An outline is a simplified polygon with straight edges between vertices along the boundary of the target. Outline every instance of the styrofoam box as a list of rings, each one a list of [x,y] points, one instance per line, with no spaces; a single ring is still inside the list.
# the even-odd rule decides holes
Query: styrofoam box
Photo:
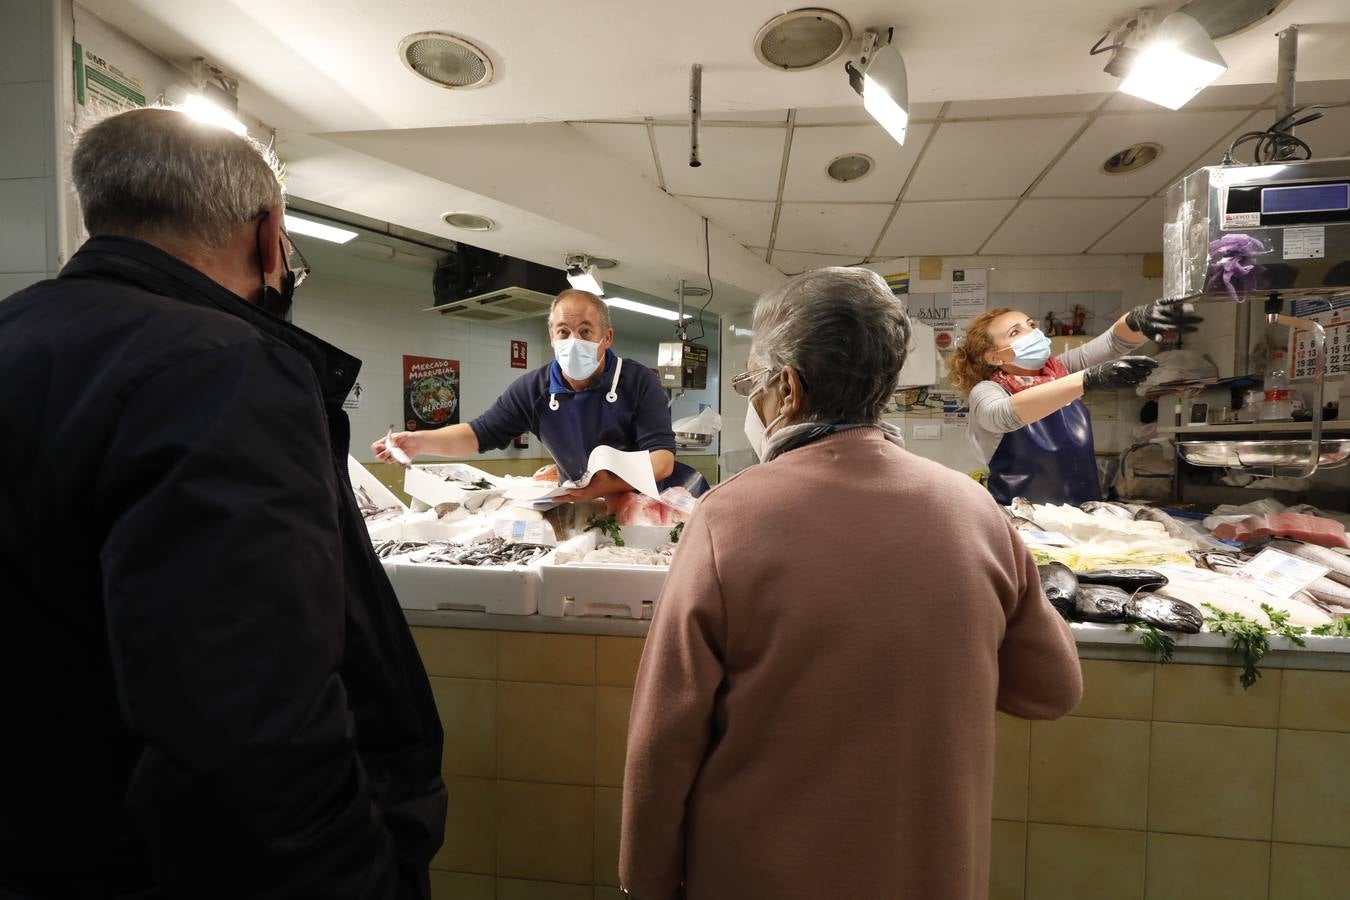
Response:
[[[349,478],[354,488],[363,488],[371,499],[382,508],[397,507],[403,509],[408,509],[406,505],[385,485],[381,482],[361,463],[349,454],[347,461]]]
[[[459,503],[471,511],[478,508],[489,498],[501,495],[505,489],[501,479],[461,462],[410,466],[405,471],[404,489],[410,496],[430,506],[448,502]],[[496,486],[491,490],[466,490],[449,481],[444,480],[438,473],[453,471],[474,479],[485,479]]]
[[[404,541],[438,541],[455,540],[484,530],[486,524],[482,518],[477,516],[470,516],[452,520],[439,520],[431,519],[416,521],[392,519],[374,523],[369,529],[369,534],[372,541],[399,540]]]
[[[574,616],[650,619],[669,570],[664,566],[571,563],[560,566],[556,562],[556,554],[561,551],[586,551],[597,548],[599,537],[595,531],[589,531],[566,542],[539,563],[541,581],[538,610],[541,615],[556,617]],[[622,531],[626,545],[649,550],[670,542],[670,528],[659,526],[623,526]]]
[[[434,610],[460,610],[513,615],[534,615],[538,610],[540,576],[538,564],[488,567],[438,565],[433,563],[413,563],[395,558],[384,563],[401,605],[405,609]],[[458,537],[457,542],[469,543],[477,539],[491,537],[493,531],[489,528]]]

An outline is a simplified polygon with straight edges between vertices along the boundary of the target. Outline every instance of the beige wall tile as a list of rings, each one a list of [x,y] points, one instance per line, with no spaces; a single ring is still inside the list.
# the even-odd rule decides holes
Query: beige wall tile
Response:
[[[591,885],[594,866],[594,787],[497,781],[498,871],[504,877]]]
[[[490,680],[496,678],[496,632],[482,630],[415,626],[411,630],[428,675],[437,676],[474,678]]]
[[[1222,726],[1154,723],[1152,739],[1148,826],[1151,831],[1268,841],[1271,835],[1271,814],[1275,775],[1276,734],[1274,730]]]
[[[497,687],[498,719],[498,772],[500,777],[513,780],[593,785],[595,777],[596,742],[595,731],[595,687],[574,685],[498,682]]]
[[[622,789],[597,787],[595,791],[595,861],[594,880],[596,885],[618,886],[618,866],[622,804]]]
[[[1036,824],[1028,825],[1027,885],[1026,900],[1139,900],[1143,893],[1145,871],[1146,835],[1142,832]]]
[[[1350,672],[1284,670],[1283,675],[1280,727],[1293,729],[1350,732]]]
[[[1144,829],[1147,815],[1149,740],[1149,722],[1070,717],[1054,722],[1031,723],[1031,766],[1029,815],[1030,821],[1118,828]]]
[[[1024,900],[1027,827],[1025,823],[996,820],[992,822],[991,839],[989,900]]]
[[[1077,716],[1131,719],[1146,721],[1150,719],[1153,700],[1154,671],[1157,667],[1154,663],[1098,660],[1082,660],[1081,665],[1084,683],[1083,699],[1072,714]]]
[[[497,632],[497,677],[504,681],[544,682],[563,684],[594,685],[596,675],[596,639],[592,636]]]
[[[1271,872],[1269,900],[1325,900],[1345,897],[1350,890],[1350,849],[1302,846],[1275,842],[1272,849]]]
[[[496,773],[496,721],[497,709],[496,686],[493,682],[456,678],[431,677],[430,681],[435,701],[445,734],[442,753],[442,771],[454,775],[493,777]]]
[[[1241,687],[1235,667],[1174,664],[1159,666],[1155,682],[1154,721],[1275,728],[1278,724],[1282,674],[1280,669],[1265,668],[1261,679],[1248,690]]]
[[[993,803],[993,816],[998,819],[1025,821],[1027,817],[1029,788],[1030,726],[1029,721],[998,713],[996,717],[996,746]]]
[[[456,872],[492,875],[496,872],[496,793],[493,780],[470,778],[447,777],[448,809],[444,843],[430,865],[432,869]]]
[[[593,900],[593,886],[514,879],[498,878],[496,890],[496,900]]]
[[[596,691],[596,753],[595,784],[621,788],[623,782],[626,752],[626,740],[633,690],[628,688],[598,687]]]
[[[1275,809],[1275,841],[1350,847],[1350,755],[1350,734],[1283,730],[1279,734],[1279,746]]]
[[[444,872],[432,870],[430,874],[431,886],[431,900],[495,900],[495,879],[491,876]]]
[[[1145,900],[1195,900],[1202,897],[1214,897],[1226,900],[1266,900],[1269,875],[1270,844],[1263,842],[1155,833],[1149,835]]]
[[[597,684],[620,687],[633,687],[645,643],[643,638],[602,636],[597,638]]]

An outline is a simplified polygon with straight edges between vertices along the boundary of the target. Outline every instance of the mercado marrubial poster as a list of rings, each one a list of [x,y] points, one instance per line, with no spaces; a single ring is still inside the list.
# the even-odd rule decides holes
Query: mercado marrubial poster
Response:
[[[404,427],[409,431],[433,429],[460,422],[460,363],[456,360],[403,355]]]

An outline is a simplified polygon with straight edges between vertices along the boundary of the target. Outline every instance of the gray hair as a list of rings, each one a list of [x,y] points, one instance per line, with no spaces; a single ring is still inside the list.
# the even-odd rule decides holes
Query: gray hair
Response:
[[[810,402],[810,419],[826,422],[872,423],[877,420],[894,391],[909,348],[911,325],[902,303],[877,273],[864,268],[832,267],[804,272],[761,298],[754,308],[751,359],[776,371],[786,366],[798,371]]]
[[[211,124],[200,123],[171,108],[142,108],[115,114],[97,121],[77,135],[72,164],[72,173],[87,231],[92,235],[109,234],[131,235],[158,234],[182,236],[211,248],[226,244],[242,224],[254,220],[284,200],[280,166],[274,154],[256,141]]]
[[[602,298],[591,292],[573,288],[568,288],[557,295],[551,305],[548,320],[551,329],[554,321],[554,312],[560,303],[568,299],[583,299],[592,303],[597,312],[601,330],[607,331],[612,327],[609,308]]]

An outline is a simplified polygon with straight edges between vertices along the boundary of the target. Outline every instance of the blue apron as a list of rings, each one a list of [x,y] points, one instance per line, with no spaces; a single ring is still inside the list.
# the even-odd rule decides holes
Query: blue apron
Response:
[[[1069,504],[1075,505],[1101,499],[1099,478],[1096,465],[1090,415],[1081,398],[1037,421],[1005,434],[989,464],[988,489],[999,503],[1006,506],[1016,497],[1024,497],[1034,503]]]
[[[557,393],[551,393],[548,402],[539,417],[538,437],[557,464],[563,480],[575,480],[586,472],[590,452],[597,446],[606,445],[622,450],[634,449],[631,428],[634,412],[627,398],[617,393],[624,360],[615,356],[616,366],[608,391],[597,388],[565,394],[566,400],[560,401]],[[677,486],[686,488],[692,495],[698,497],[710,488],[705,478],[686,464],[676,462],[672,474],[657,483],[658,491]]]

